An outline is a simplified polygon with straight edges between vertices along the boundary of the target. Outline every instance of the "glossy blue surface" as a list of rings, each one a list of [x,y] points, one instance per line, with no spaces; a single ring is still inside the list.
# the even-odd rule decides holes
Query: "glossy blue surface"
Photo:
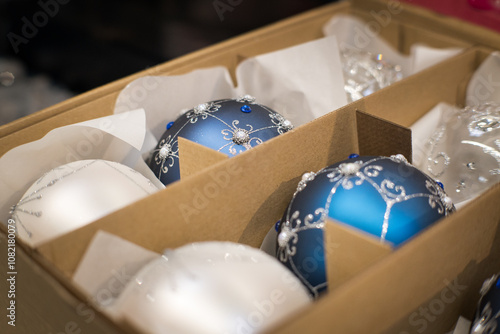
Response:
[[[252,97],[246,96],[237,100],[230,99],[218,100],[199,105],[185,113],[169,126],[160,139],[149,162],[149,166],[162,183],[166,185],[180,179],[178,137],[182,137],[228,155],[229,157],[234,156],[278,135],[288,131],[292,128],[291,123],[276,112],[262,105],[255,103]]]
[[[453,210],[453,206],[437,183],[426,175],[399,157],[357,157],[353,155],[351,159],[340,162],[303,178],[281,221],[278,239],[277,257],[299,277],[315,296],[326,290],[326,275],[324,263],[323,236],[323,225],[327,216],[361,231],[368,233],[397,247],[427,227]],[[280,241],[280,234],[285,230]]]

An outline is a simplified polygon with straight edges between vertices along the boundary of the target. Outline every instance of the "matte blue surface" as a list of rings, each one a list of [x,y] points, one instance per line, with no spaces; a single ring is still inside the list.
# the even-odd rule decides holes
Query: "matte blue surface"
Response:
[[[375,157],[354,157],[335,164],[317,173],[313,180],[308,181],[302,190],[296,192],[281,221],[280,232],[287,219],[292,229],[304,226],[305,219],[319,208],[325,209],[328,217],[381,239],[385,212],[390,207],[387,232],[384,240],[397,247],[450,212],[443,201],[445,195],[437,183],[411,165],[396,159]],[[323,239],[323,230],[319,228],[297,230],[297,243],[293,245],[293,239],[289,240],[288,247],[296,246],[296,253],[283,263],[298,275],[315,295],[326,291],[326,275],[324,263],[323,244],[317,242]],[[362,165],[357,174],[347,175],[339,172],[341,164],[350,164],[358,161]],[[406,197],[400,197],[400,201],[391,203],[391,195],[401,194],[401,189],[390,189],[390,183],[404,188]],[[317,269],[313,272],[305,270],[303,264],[312,258],[317,259]],[[381,169],[377,175],[369,176],[369,168],[374,167]],[[335,170],[338,179],[333,180],[327,176]],[[315,215],[311,222],[323,222],[319,215]],[[389,191],[385,192],[380,188],[385,183],[389,184]],[[341,186],[346,181],[352,182],[352,188]],[[434,209],[429,201],[430,197],[437,202]],[[277,247],[277,256],[285,249]],[[366,178],[361,182],[360,172]],[[291,218],[294,212],[299,212],[295,218]],[[438,207],[444,208],[443,212],[439,212]],[[317,255],[320,246],[322,255]]]
[[[210,111],[194,114],[195,107],[181,116],[165,131],[153,153],[149,166],[158,178],[166,185],[180,179],[177,137],[182,137],[223,153],[231,157],[289,130],[282,123],[285,119],[274,111],[264,106],[246,101],[242,102],[227,99],[208,102],[220,106],[220,109],[215,107]],[[248,131],[249,141],[244,145],[236,143],[230,139],[239,128]],[[170,144],[173,154],[163,159],[158,155],[163,144]]]

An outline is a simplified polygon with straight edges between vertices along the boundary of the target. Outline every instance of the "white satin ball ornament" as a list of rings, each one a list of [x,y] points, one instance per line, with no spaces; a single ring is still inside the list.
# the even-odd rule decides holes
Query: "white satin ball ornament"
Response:
[[[286,318],[311,302],[311,298],[298,279],[274,258],[257,249],[244,245],[227,242],[203,242],[188,245],[174,250],[166,250],[163,256],[145,266],[125,289],[114,305],[114,311],[146,332],[157,333],[177,333],[218,334],[257,333]]]
[[[158,190],[148,179],[138,172],[120,163],[102,160],[82,160],[69,163],[56,168],[46,173],[29,188],[18,203],[11,208],[11,217],[16,223],[18,237],[27,243],[34,247],[83,226],[132,203]]]

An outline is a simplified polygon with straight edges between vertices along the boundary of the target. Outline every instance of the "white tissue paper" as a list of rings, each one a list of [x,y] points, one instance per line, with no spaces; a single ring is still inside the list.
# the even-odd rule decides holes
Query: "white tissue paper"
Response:
[[[112,305],[117,298],[141,268],[154,259],[158,258],[160,254],[150,251],[121,238],[107,232],[102,231],[98,231],[91,241],[74,274],[73,280],[78,287],[85,293],[99,306],[104,308]]]
[[[142,158],[141,153],[146,134],[145,125],[145,115],[143,110],[136,110],[125,113],[101,118],[57,128],[46,134],[42,139],[19,146],[11,150],[0,158],[0,186],[2,190],[0,194],[0,221],[7,222],[10,216],[10,208],[17,204],[21,197],[32,184],[45,173],[59,166],[75,161],[93,159],[101,159],[121,163],[139,172],[151,182],[158,189],[164,188],[147,166]],[[41,244],[45,240],[38,240],[36,244]]]
[[[134,108],[143,108],[147,115],[147,127],[157,139],[165,130],[165,126],[168,122],[176,120],[180,112],[190,109],[201,103],[224,98],[235,98],[247,94],[256,97],[256,102],[267,106],[281,114],[296,126],[298,126],[338,108],[348,103],[343,88],[343,78],[338,49],[335,37],[328,37],[248,59],[240,64],[236,71],[238,86],[234,85],[226,68],[218,67],[196,70],[185,75],[171,76],[152,76],[140,78],[129,84],[119,95],[115,107],[115,114]]]
[[[180,113],[208,101],[225,98],[234,98],[246,94],[256,97],[258,103],[265,105],[281,114],[297,127],[347,104],[348,98],[344,90],[344,79],[340,51],[344,49],[354,49],[368,52],[379,56],[383,55],[384,60],[400,67],[404,76],[410,75],[459,53],[461,48],[436,49],[421,45],[414,45],[409,56],[400,54],[387,43],[376,35],[365,39],[361,33],[367,25],[354,17],[339,15],[331,19],[324,27],[324,32],[327,37],[288,48],[247,59],[236,68],[237,87],[232,81],[227,68],[217,67],[196,70],[185,75],[167,76],[149,76],[137,79],[131,83],[120,93],[115,106],[115,114],[137,108],[146,109],[147,125],[152,137],[159,138],[164,131],[167,123],[176,119]]]
[[[336,36],[338,41],[340,50],[355,50],[368,52],[374,55],[383,55],[383,59],[389,63],[400,66],[404,77],[406,77],[460,53],[462,48],[433,48],[420,44],[412,45],[409,55],[404,55],[400,53],[391,46],[368,29],[370,27],[364,22],[351,16],[343,15],[339,15],[334,17],[324,25],[323,31],[326,36]]]

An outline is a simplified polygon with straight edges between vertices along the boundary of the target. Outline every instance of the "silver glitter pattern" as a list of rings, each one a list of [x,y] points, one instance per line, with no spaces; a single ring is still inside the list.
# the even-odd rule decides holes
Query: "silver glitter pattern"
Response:
[[[392,65],[383,60],[383,54],[372,55],[371,53],[349,49],[341,51],[341,58],[345,83],[344,88],[349,102],[355,101],[395,82],[400,80],[403,76],[400,65]]]
[[[229,142],[221,147],[216,151],[220,151],[229,146],[228,150],[230,154],[235,155],[251,148],[252,146],[261,144],[264,141],[254,134],[260,131],[273,128],[277,129],[278,134],[282,134],[293,128],[290,122],[279,114],[262,105],[259,106],[269,112],[269,116],[274,125],[262,128],[254,129],[252,125],[248,124],[241,126],[239,120],[233,120],[230,125],[215,114],[222,107],[221,103],[233,100],[231,99],[225,99],[201,104],[186,112],[187,121],[179,129],[176,133],[165,138],[160,141],[158,148],[152,151],[153,158],[156,164],[161,166],[158,173],[159,180],[162,174],[167,173],[169,169],[175,165],[175,158],[179,159],[178,139],[178,135],[189,123],[193,124],[200,120],[205,120],[210,117],[225,125],[226,129],[221,130],[222,137]],[[256,99],[249,95],[244,95],[235,100],[241,103],[255,104]]]
[[[438,213],[447,215],[453,208],[453,204],[439,186],[427,179],[425,185],[430,193],[422,193],[408,194],[404,186],[396,184],[389,179],[385,179],[378,183],[372,179],[379,176],[383,170],[382,166],[373,164],[380,160],[388,158],[378,157],[365,162],[360,160],[343,163],[334,168],[326,168],[316,173],[306,173],[302,178],[287,210],[283,225],[278,237],[278,248],[277,253],[281,261],[288,261],[301,280],[316,294],[320,287],[312,287],[296,268],[293,262],[293,256],[296,252],[296,245],[299,240],[298,233],[308,229],[322,229],[329,211],[332,198],[339,187],[349,190],[366,182],[376,189],[386,204],[386,208],[382,225],[382,232],[380,236],[380,241],[384,241],[389,228],[389,219],[392,207],[396,204],[416,198],[428,198],[429,207],[436,209]],[[300,211],[291,212],[292,204],[299,192],[306,188],[308,182],[323,173],[327,173],[327,178],[334,184],[327,198],[325,206],[316,209],[313,214],[307,215],[302,223],[299,218]],[[401,155],[389,157],[393,160],[412,166]]]
[[[145,189],[131,177],[107,161],[103,160],[91,160],[86,164],[74,169],[67,165],[60,166],[51,170],[51,172],[58,171],[63,175],[59,177],[51,180],[46,183],[20,200],[18,203],[12,206],[9,212],[12,219],[19,223],[30,239],[32,236],[32,232],[26,228],[18,214],[26,214],[40,218],[43,214],[42,210],[34,212],[23,208],[24,205],[33,201],[42,199],[44,191],[61,181],[98,162],[101,162],[121,174],[147,194],[151,194],[149,190]],[[42,181],[50,172],[47,172],[34,183],[40,185]],[[149,185],[154,189],[154,186],[149,180]],[[135,173],[139,173],[131,168],[129,169]]]

